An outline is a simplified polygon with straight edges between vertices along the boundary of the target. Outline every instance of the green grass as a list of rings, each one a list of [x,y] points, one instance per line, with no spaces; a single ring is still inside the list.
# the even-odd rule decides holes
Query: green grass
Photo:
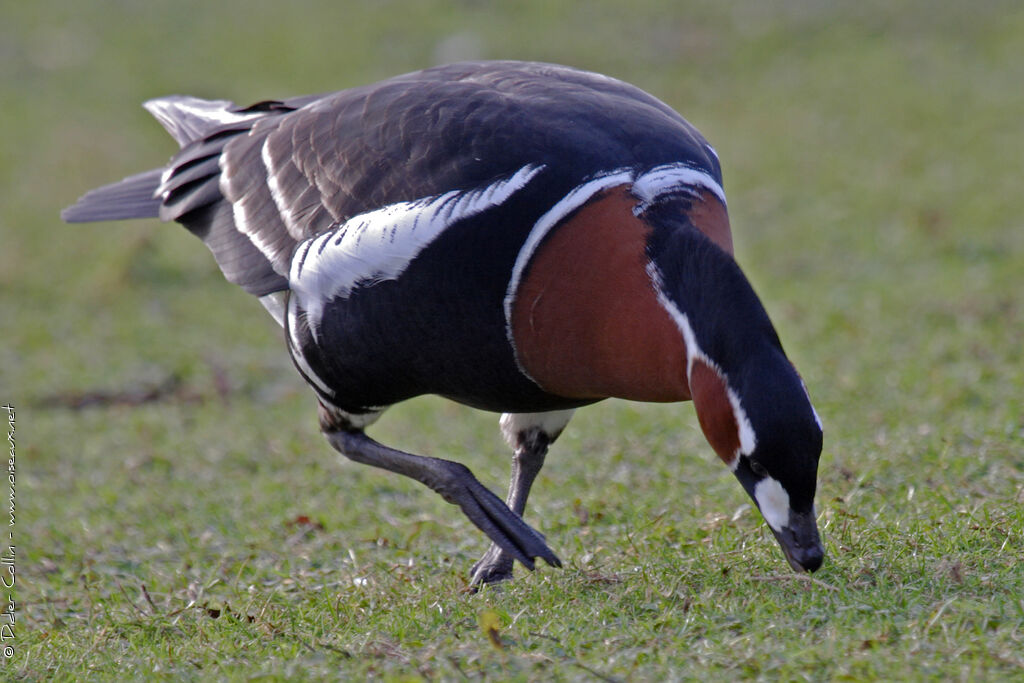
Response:
[[[1024,153],[1024,12],[1014,2],[946,3],[717,2],[553,3],[257,2],[234,6],[195,2],[61,2],[3,3],[0,33],[0,401],[17,407],[16,619],[3,675],[19,679],[462,679],[561,680],[1024,679],[1024,205],[1020,168]],[[605,71],[645,87],[680,110],[711,139],[723,161],[738,258],[762,296],[827,425],[818,501],[828,558],[813,580],[792,575],[760,518],[702,439],[690,405],[602,404],[580,411],[548,459],[527,514],[565,561],[564,569],[541,568],[499,591],[464,593],[469,566],[486,547],[482,536],[453,508],[417,484],[339,460],[318,434],[312,396],[292,370],[275,328],[257,303],[222,280],[206,250],[181,228],[150,223],[66,226],[57,211],[88,188],[161,163],[174,146],[137,103],[172,91],[247,101],[347,87],[418,68],[450,55],[542,59]],[[373,434],[392,445],[464,461],[495,490],[503,490],[509,459],[493,417],[425,397],[389,411]],[[149,389],[171,379],[179,383],[156,403],[68,408],[77,399]]]

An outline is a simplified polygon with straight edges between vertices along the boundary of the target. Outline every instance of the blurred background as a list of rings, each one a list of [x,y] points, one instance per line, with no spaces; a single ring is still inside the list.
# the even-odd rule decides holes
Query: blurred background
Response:
[[[1024,12],[1014,2],[944,3],[845,3],[811,0],[734,3],[641,0],[630,2],[317,2],[49,2],[32,3],[3,2],[0,35],[0,326],[0,385],[23,403],[76,386],[117,385],[156,365],[182,370],[196,352],[168,328],[178,324],[231,337],[243,324],[246,344],[270,343],[244,294],[221,284],[211,259],[181,228],[150,223],[64,226],[57,212],[87,189],[165,162],[176,146],[139,105],[146,99],[175,92],[247,102],[345,88],[450,60],[502,58],[545,60],[595,70],[635,83],[675,107],[704,133],[721,154],[739,260],[777,317],[785,342],[809,360],[798,365],[836,414],[852,392],[878,395],[877,421],[898,423],[898,401],[924,402],[937,421],[955,417],[949,406],[972,398],[992,403],[993,421],[1018,419],[1007,411],[1020,382],[1020,350],[1022,113],[1024,109]],[[141,328],[153,337],[123,358],[105,349]],[[203,335],[196,341],[207,351],[232,355],[223,339]],[[960,391],[939,389],[953,381]]]
[[[1024,347],[1024,8],[1019,2],[832,2],[827,0],[563,2],[262,0],[248,2],[97,0],[86,2],[1,0],[0,22],[0,400],[18,407],[26,530],[34,536],[33,561],[45,567],[118,526],[108,509],[137,494],[137,510],[146,510],[164,480],[177,481],[174,510],[201,508],[234,457],[242,473],[281,472],[282,464],[333,458],[316,433],[311,397],[292,370],[275,328],[256,301],[224,282],[207,251],[181,227],[150,222],[68,226],[58,212],[88,189],[161,164],[176,150],[173,142],[139,105],[148,98],[174,93],[249,102],[351,87],[455,59],[512,58],[556,62],[602,72],[636,84],[673,106],[702,131],[721,156],[738,260],[762,296],[827,425],[822,494],[828,502],[855,481],[875,481],[867,506],[876,509],[928,482],[924,472],[943,470],[953,478],[939,483],[956,503],[961,486],[1002,506],[1020,505],[1022,486]],[[601,428],[633,449],[637,439],[668,439],[669,450],[705,453],[690,409],[612,405],[584,419],[568,449],[602,444]],[[471,450],[495,430],[493,416],[474,417],[443,402],[428,400],[384,420],[380,429],[413,448],[432,427]],[[56,529],[63,504],[98,526],[87,532]],[[488,437],[490,475],[504,479],[505,457],[496,436]],[[201,452],[196,471],[175,460],[178,453]],[[212,489],[183,503],[205,480]],[[283,511],[294,502],[294,491],[276,503]],[[686,425],[680,442],[670,434],[677,424]]]

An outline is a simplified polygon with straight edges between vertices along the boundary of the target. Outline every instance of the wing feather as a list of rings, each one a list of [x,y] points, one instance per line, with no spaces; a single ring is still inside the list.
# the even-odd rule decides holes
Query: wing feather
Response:
[[[627,167],[638,171],[680,162],[707,171],[709,179],[720,184],[719,164],[697,132],[670,108],[640,90],[610,78],[550,65],[487,61],[443,66],[336,93],[257,103],[244,109],[224,100],[208,101],[178,96],[151,101],[145,105],[183,146],[165,171],[151,171],[90,193],[64,213],[68,221],[153,216],[179,221],[207,244],[227,278],[259,296],[289,288],[291,258],[298,244],[360,216],[390,206],[496,186],[523,169],[545,167],[545,183],[532,186],[539,215],[575,187],[600,174]],[[433,225],[449,222],[441,214],[457,205],[443,202],[430,206],[439,216],[420,216]],[[666,194],[653,186],[654,201]],[[378,244],[375,258],[386,254]]]

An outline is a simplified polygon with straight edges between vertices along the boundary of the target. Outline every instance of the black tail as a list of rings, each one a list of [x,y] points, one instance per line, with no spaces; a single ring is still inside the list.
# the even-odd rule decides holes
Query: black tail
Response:
[[[74,204],[61,212],[61,218],[65,221],[71,223],[158,217],[161,202],[156,193],[164,169],[155,169],[127,177],[120,181],[90,191],[84,195]]]
[[[205,100],[184,96],[171,96],[148,101],[144,106],[178,142],[182,149],[165,168],[148,171],[90,191],[61,213],[63,220],[73,223],[143,218],[159,218],[165,221],[177,221],[202,240],[211,251],[227,280],[258,296],[287,288],[287,266],[273,263],[236,223],[231,203],[225,199],[220,188],[221,158],[228,141],[248,133],[257,120],[293,111],[295,105],[284,102],[264,102],[242,109],[225,100]],[[295,98],[298,104],[311,98]],[[278,241],[291,239],[287,233]]]
[[[154,169],[90,191],[61,213],[62,219],[70,223],[160,217],[161,198],[156,194],[163,180],[164,169]],[[185,96],[170,96],[147,101],[143,105],[175,139],[182,148],[227,125],[251,122],[260,115],[237,109],[233,103],[225,100],[206,100]]]

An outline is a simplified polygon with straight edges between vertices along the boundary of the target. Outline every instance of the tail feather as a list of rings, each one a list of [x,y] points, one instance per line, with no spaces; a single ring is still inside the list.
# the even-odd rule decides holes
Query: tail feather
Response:
[[[163,169],[155,169],[127,177],[120,181],[89,191],[74,204],[61,212],[61,216],[64,221],[71,223],[158,217],[161,203],[155,193],[161,181]]]
[[[258,296],[287,289],[287,265],[270,261],[276,253],[288,250],[296,243],[278,216],[261,228],[248,229],[245,223],[245,210],[253,210],[245,203],[238,212],[230,198],[224,196],[221,189],[221,166],[228,144],[248,134],[256,120],[280,115],[295,109],[290,102],[267,101],[241,110],[227,100],[205,100],[181,95],[149,100],[144,105],[183,148],[166,167],[145,172],[88,192],[60,215],[63,219],[72,223],[141,218],[159,218],[165,221],[177,221],[202,240],[211,251],[227,280]],[[255,192],[260,192],[261,206],[273,215],[273,199],[263,177],[256,183],[259,168],[249,173]],[[272,129],[267,128],[259,139],[259,146]],[[277,249],[269,256],[260,249]]]
[[[250,121],[260,117],[263,113],[240,113],[233,102],[225,100],[206,100],[188,96],[175,95],[148,100],[142,105],[154,116],[181,147],[205,137],[215,130],[231,125]]]

